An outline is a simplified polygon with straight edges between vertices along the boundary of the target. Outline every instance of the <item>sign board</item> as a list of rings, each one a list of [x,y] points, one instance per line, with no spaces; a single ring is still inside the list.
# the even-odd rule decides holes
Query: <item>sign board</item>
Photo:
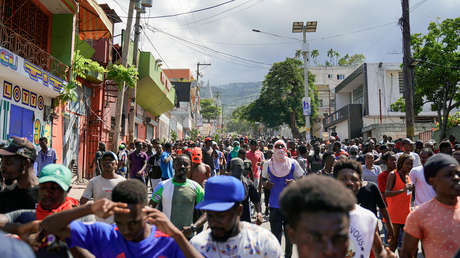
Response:
[[[303,114],[306,116],[310,116],[311,114],[311,101],[309,97],[305,98],[306,97],[302,98]]]

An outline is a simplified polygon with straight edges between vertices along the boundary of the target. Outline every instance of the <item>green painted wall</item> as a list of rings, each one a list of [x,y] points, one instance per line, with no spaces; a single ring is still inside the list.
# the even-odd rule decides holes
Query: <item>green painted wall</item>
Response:
[[[95,49],[90,46],[86,41],[82,41],[77,35],[75,38],[75,46],[74,44],[75,51],[79,50],[81,55],[87,58],[92,58],[95,52]]]
[[[67,65],[71,66],[72,46],[72,34],[74,29],[73,26],[73,14],[54,14],[52,17],[51,50],[51,54],[58,59]]]

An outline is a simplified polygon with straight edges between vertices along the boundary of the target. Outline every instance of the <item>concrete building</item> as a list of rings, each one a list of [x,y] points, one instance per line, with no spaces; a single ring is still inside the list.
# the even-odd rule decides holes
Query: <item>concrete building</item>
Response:
[[[335,99],[334,90],[337,85],[350,74],[356,69],[356,66],[316,66],[312,67],[309,67],[309,71],[314,75],[315,75],[315,79],[314,83],[318,90],[319,96],[319,118],[317,123],[314,123],[313,128],[314,131],[313,135],[317,137],[321,137],[321,135],[325,130],[323,123],[324,118],[335,111]]]
[[[403,96],[403,92],[404,88],[403,84],[401,67],[399,63],[364,63],[355,70],[335,87],[335,112],[326,117],[323,126],[327,129],[329,133],[335,131],[341,139],[352,138],[363,136],[364,138],[373,137],[379,139],[385,134],[394,138],[404,137],[406,133],[405,118],[405,113],[391,110],[390,105]],[[434,124],[434,120],[436,113],[431,110],[431,105],[428,103],[423,106],[423,111],[415,118],[416,126],[416,133],[422,132],[431,129]]]

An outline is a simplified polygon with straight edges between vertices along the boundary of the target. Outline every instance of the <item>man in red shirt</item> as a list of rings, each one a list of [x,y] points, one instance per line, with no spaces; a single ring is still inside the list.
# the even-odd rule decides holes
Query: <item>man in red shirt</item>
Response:
[[[252,174],[254,184],[259,191],[260,192],[259,186],[260,180],[260,170],[259,170],[261,163],[263,159],[263,153],[257,149],[257,141],[252,139],[250,142],[250,149],[246,154],[246,158],[250,160],[252,163],[252,170],[253,176]]]

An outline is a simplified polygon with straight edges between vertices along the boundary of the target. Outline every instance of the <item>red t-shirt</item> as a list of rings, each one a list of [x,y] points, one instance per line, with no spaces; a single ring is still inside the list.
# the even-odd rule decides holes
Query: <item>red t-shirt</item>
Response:
[[[258,168],[258,164],[260,165],[262,161],[262,152],[258,150],[254,151],[256,152],[248,151],[246,154],[246,158],[250,160],[252,163],[252,167],[253,177],[255,178],[259,178],[260,176],[259,170]]]
[[[390,172],[391,171],[385,171],[381,172],[378,176],[377,180],[378,184],[378,186],[383,198],[386,189],[386,185],[388,176]]]

